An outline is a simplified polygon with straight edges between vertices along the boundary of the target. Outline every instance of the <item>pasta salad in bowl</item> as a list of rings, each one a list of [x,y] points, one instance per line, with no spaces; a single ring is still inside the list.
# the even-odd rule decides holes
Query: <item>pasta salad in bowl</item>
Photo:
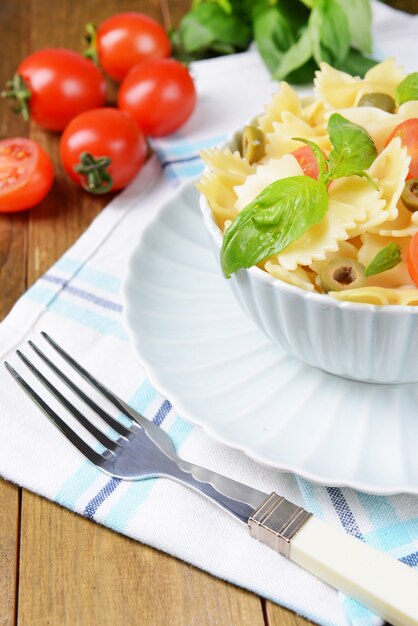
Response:
[[[197,186],[201,192],[201,208],[223,272],[240,304],[264,332],[288,351],[308,363],[335,374],[367,382],[398,383],[418,381],[418,361],[415,357],[418,346],[418,72],[406,75],[391,58],[370,69],[362,80],[323,64],[315,77],[314,97],[301,99],[291,86],[283,82],[262,115],[229,137],[222,146],[201,152],[206,168]]]

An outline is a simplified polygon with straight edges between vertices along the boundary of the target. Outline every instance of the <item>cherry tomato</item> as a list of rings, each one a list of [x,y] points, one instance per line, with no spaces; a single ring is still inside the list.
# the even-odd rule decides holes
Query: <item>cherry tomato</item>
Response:
[[[94,33],[90,24],[87,29],[91,39],[91,47],[87,52],[88,56],[96,57],[100,65],[109,76],[117,81],[121,81],[127,74],[132,67],[148,59],[169,57],[171,49],[170,40],[162,26],[149,16],[139,13],[127,12],[111,16],[101,24],[96,33]]]
[[[121,84],[118,95],[118,107],[132,115],[145,134],[156,137],[166,135],[175,131],[189,118],[195,108],[196,100],[196,90],[192,79],[187,69],[178,61],[171,59],[160,59],[148,61],[136,66],[131,70]]]
[[[402,145],[406,147],[408,153],[411,158],[411,161],[408,174],[407,179],[414,178],[418,178],[418,118],[411,118],[402,122],[395,128],[386,141],[386,146],[396,136],[400,136]]]
[[[65,169],[71,178],[89,192],[99,194],[125,187],[133,178],[141,168],[145,160],[147,152],[147,145],[144,136],[132,118],[124,112],[111,108],[102,108],[84,112],[72,120],[63,133],[60,143],[60,154]]]
[[[100,71],[92,62],[81,55],[70,50],[59,48],[50,48],[37,51],[25,58],[18,68],[14,79],[7,84],[6,97],[12,98],[17,101],[17,110],[21,112],[26,120],[30,117],[41,126],[49,130],[60,131],[77,115],[86,110],[99,107],[104,104],[106,96],[106,86],[104,78]]]
[[[42,201],[51,188],[54,176],[53,168],[50,158],[40,145],[31,140],[24,138],[14,138],[0,140],[0,212],[17,212],[30,208]]]
[[[297,159],[302,169],[304,174],[313,178],[317,180],[320,172],[318,164],[311,147],[307,145],[299,148],[292,152],[293,156]]]
[[[408,249],[406,261],[409,273],[412,279],[416,286],[418,286],[418,232],[411,238]]]

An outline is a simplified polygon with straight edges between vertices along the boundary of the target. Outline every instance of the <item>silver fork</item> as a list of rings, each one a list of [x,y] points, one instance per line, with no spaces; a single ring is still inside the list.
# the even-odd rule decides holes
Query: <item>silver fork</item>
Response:
[[[137,480],[160,477],[176,480],[208,497],[243,523],[248,524],[251,535],[370,608],[394,625],[418,626],[418,574],[413,569],[379,552],[362,542],[327,524],[275,493],[267,494],[180,458],[167,434],[155,424],[133,409],[85,369],[47,334],[41,333],[45,340],[71,367],[128,419],[127,426],[100,406],[71,379],[31,340],[28,344],[61,381],[91,409],[115,434],[115,440],[96,427],[19,349],[17,354],[26,366],[69,413],[105,448],[99,452],[86,443],[51,407],[9,363],[5,361],[5,366],[16,381],[68,440],[91,462],[107,474],[126,480]]]

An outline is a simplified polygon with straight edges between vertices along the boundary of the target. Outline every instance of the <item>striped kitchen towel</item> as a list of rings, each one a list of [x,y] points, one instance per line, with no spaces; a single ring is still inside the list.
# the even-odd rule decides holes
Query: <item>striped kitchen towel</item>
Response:
[[[275,87],[255,51],[198,63],[193,66],[199,94],[198,110],[179,133],[154,142],[155,153],[134,182],[104,210],[77,243],[22,297],[0,327],[0,357],[18,365],[13,351],[44,329],[70,350],[85,366],[134,407],[169,433],[180,455],[267,492],[276,491],[320,517],[412,566],[418,567],[418,497],[403,495],[386,497],[367,495],[350,489],[315,485],[294,475],[281,473],[258,465],[242,453],[224,447],[174,413],[169,401],[156,393],[131,351],[121,316],[122,306],[120,289],[130,253],[144,228],[154,218],[156,207],[171,195],[174,186],[200,172],[199,148],[217,144],[229,131],[259,112]],[[381,620],[248,536],[246,529],[212,504],[178,484],[159,479],[130,483],[107,477],[81,457],[60,435],[11,381],[4,367],[0,368],[0,475],[121,533],[165,551],[214,574],[290,608],[320,624],[338,626],[377,626]],[[375,4],[375,37],[380,55],[393,54],[407,67],[417,50],[417,20]]]

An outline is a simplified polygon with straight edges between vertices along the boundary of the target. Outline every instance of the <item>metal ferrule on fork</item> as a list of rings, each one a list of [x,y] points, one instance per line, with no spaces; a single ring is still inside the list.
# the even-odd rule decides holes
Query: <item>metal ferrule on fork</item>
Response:
[[[290,544],[292,539],[305,523],[312,515],[301,507],[297,506],[273,492],[269,497],[255,512],[249,519],[248,523],[251,536],[272,548],[288,558],[290,555]]]

